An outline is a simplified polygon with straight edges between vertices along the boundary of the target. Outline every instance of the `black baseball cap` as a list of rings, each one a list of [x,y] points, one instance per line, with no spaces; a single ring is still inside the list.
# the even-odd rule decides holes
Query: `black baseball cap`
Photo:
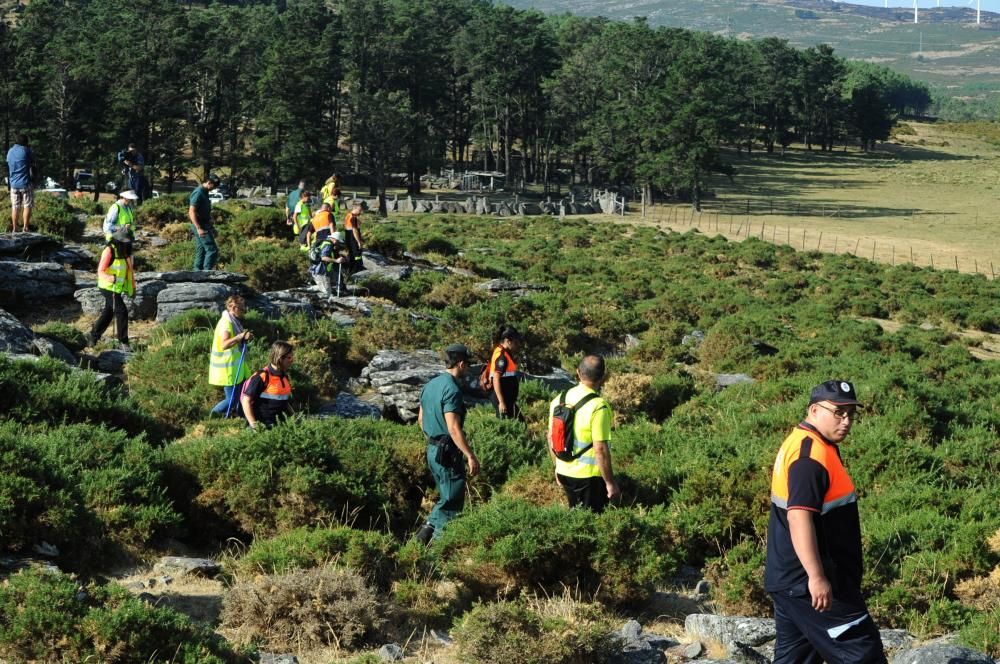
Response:
[[[850,382],[839,380],[829,380],[813,388],[810,395],[809,405],[824,401],[828,401],[836,405],[856,405],[860,407],[862,405],[857,399],[854,386]]]
[[[463,356],[466,361],[470,360],[471,355],[468,349],[464,344],[458,343],[452,343],[444,349],[444,352],[449,355],[458,355]]]

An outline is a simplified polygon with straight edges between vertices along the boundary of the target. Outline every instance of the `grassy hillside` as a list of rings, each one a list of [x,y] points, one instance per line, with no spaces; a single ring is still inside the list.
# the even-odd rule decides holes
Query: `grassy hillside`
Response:
[[[565,12],[621,19],[646,16],[651,24],[694,29],[741,38],[780,37],[801,48],[823,43],[831,44],[842,57],[875,62],[934,84],[965,91],[977,91],[982,86],[992,90],[1000,90],[1000,73],[995,64],[1000,48],[1000,16],[983,11],[983,26],[976,26],[974,8],[921,8],[921,23],[914,25],[912,10],[897,7],[887,9],[855,6],[824,0],[643,0],[636,2],[622,2],[615,0],[508,0],[508,4],[521,8],[532,7],[548,12]]]
[[[831,376],[853,380],[868,407],[844,449],[844,458],[860,490],[870,606],[882,625],[907,627],[923,637],[957,630],[965,642],[997,654],[1000,504],[998,364],[973,357],[967,330],[1000,332],[999,283],[968,275],[878,264],[850,256],[804,253],[751,240],[736,245],[718,237],[580,220],[438,217],[405,217],[370,226],[369,246],[394,257],[414,250],[479,276],[426,272],[379,294],[427,315],[415,321],[405,312],[376,315],[345,332],[326,322],[248,320],[259,339],[294,336],[300,348],[292,380],[302,408],[332,375],[354,373],[378,348],[437,348],[457,340],[484,354],[489,332],[503,319],[526,332],[524,367],[573,366],[583,352],[607,352],[612,375],[604,391],[617,412],[612,456],[623,487],[623,504],[598,518],[565,509],[542,445],[548,390],[530,383],[522,390],[525,422],[498,422],[485,407],[469,414],[468,434],[483,463],[465,514],[427,551],[407,539],[434,496],[417,428],[388,422],[300,420],[254,436],[233,423],[202,419],[215,397],[187,367],[203,365],[213,317],[195,312],[169,322],[129,366],[130,395],[114,395],[110,409],[88,383],[53,364],[0,366],[0,394],[17,395],[0,406],[0,451],[10,470],[0,480],[0,525],[8,548],[44,539],[62,548],[64,567],[92,571],[110,553],[153,554],[166,535],[224,558],[232,587],[210,625],[231,640],[227,646],[163,608],[143,608],[110,587],[73,600],[73,585],[56,577],[21,575],[0,590],[0,615],[13,606],[39,607],[18,623],[0,623],[0,658],[82,661],[132,638],[139,663],[149,628],[115,629],[126,613],[132,625],[157,625],[160,644],[188,643],[215,658],[176,661],[231,661],[233,648],[257,640],[277,649],[302,637],[306,648],[337,642],[361,649],[431,627],[455,625],[463,662],[493,661],[502,646],[529,661],[574,661],[540,653],[548,634],[575,634],[596,663],[610,614],[658,616],[650,592],[668,584],[681,565],[706,566],[720,610],[767,614],[760,586],[770,467],[780,439],[802,414],[810,386]],[[487,298],[472,286],[486,276],[502,276],[548,286],[524,298]],[[541,600],[495,602],[562,592],[567,586],[588,605],[545,622]],[[756,382],[718,391],[713,373],[746,371]],[[268,622],[257,612],[261,596],[271,616],[296,608],[296,624]],[[51,403],[73,403],[64,419],[53,416]],[[696,329],[705,333],[700,345],[681,341]],[[535,650],[510,650],[519,639]]]

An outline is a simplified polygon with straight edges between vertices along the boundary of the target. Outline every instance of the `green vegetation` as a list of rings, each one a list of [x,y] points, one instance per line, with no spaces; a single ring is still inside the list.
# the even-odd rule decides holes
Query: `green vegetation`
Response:
[[[760,585],[770,469],[778,444],[803,413],[810,386],[830,377],[853,379],[867,407],[842,452],[860,493],[869,606],[882,626],[906,627],[922,637],[957,631],[968,644],[998,654],[990,576],[1000,563],[998,414],[993,405],[1000,381],[995,362],[974,358],[965,335],[1000,329],[997,284],[979,276],[873,263],[851,256],[800,252],[751,239],[739,244],[700,234],[571,220],[424,216],[371,227],[372,245],[411,247],[431,222],[453,250],[437,244],[437,260],[474,271],[547,286],[524,297],[482,297],[453,304],[439,287],[452,276],[416,277],[395,291],[414,311],[433,315],[412,323],[406,312],[373,315],[348,330],[294,316],[271,322],[252,313],[247,324],[259,337],[250,357],[258,364],[270,338],[292,338],[298,349],[292,389],[305,411],[381,348],[438,348],[457,339],[484,358],[497,323],[510,320],[527,336],[522,365],[531,372],[574,366],[583,352],[608,352],[612,379],[605,390],[619,412],[611,449],[623,492],[621,503],[600,516],[566,509],[542,443],[550,391],[530,381],[522,387],[525,422],[497,421],[486,407],[471,409],[466,426],[484,470],[471,484],[466,511],[426,550],[410,538],[435,496],[426,468],[424,440],[416,427],[385,421],[298,418],[254,435],[234,421],[208,421],[205,415],[219,393],[204,385],[204,368],[215,315],[194,311],[160,326],[128,365],[129,396],[94,384],[92,375],[49,362],[0,364],[1,449],[9,477],[0,483],[0,529],[13,549],[45,539],[67,549],[61,562],[84,570],[90,553],[67,543],[81,541],[97,550],[152,552],[165,534],[220,552],[229,536],[246,544],[227,548],[226,568],[241,590],[226,602],[234,642],[372,642],[388,624],[407,630],[456,623],[458,644],[468,661],[574,660],[554,635],[572,634],[585,661],[600,661],[606,608],[642,612],[653,589],[668,583],[681,565],[706,566],[719,605],[742,613],[768,610]],[[561,593],[565,587],[599,608],[555,611],[532,597]],[[714,372],[746,372],[757,382],[716,390]],[[343,578],[350,593],[334,596],[318,580]],[[0,645],[18,653],[27,641],[0,633]],[[272,616],[299,616],[268,632]],[[704,341],[681,343],[694,329],[704,331]],[[316,598],[340,609],[313,613]]]

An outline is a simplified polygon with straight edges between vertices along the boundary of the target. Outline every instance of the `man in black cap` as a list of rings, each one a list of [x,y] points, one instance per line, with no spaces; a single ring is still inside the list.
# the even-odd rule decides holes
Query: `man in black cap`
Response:
[[[467,441],[463,429],[466,410],[460,387],[460,380],[468,371],[470,364],[470,353],[463,344],[451,344],[445,350],[446,371],[427,383],[421,392],[418,422],[428,440],[427,461],[439,493],[439,497],[426,522],[417,532],[416,538],[425,544],[440,533],[447,523],[460,513],[464,505],[466,474],[473,477],[479,470],[479,462]]]
[[[855,488],[842,462],[839,447],[858,418],[859,403],[852,383],[832,379],[812,389],[806,417],[783,442],[773,468],[764,588],[772,596],[776,627],[774,664],[819,664],[824,661],[858,664],[884,664],[886,660],[877,627],[869,613],[860,589],[863,571],[860,525]]]
[[[211,218],[211,203],[208,193],[217,187],[220,181],[216,175],[210,173],[198,188],[194,190],[189,199],[189,218],[191,222],[196,246],[193,270],[213,270],[218,260],[219,252],[215,239],[215,233]]]

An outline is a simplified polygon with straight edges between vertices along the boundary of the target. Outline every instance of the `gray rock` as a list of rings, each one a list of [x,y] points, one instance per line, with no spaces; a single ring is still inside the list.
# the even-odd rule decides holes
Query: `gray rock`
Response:
[[[683,656],[688,659],[696,659],[701,656],[704,649],[702,644],[699,640],[685,646],[682,652]]]
[[[403,649],[397,644],[391,643],[382,646],[378,651],[378,655],[382,662],[393,662],[402,661],[405,656]]]
[[[339,312],[334,311],[326,314],[326,317],[334,321],[339,327],[351,327],[355,325],[356,321],[352,316]]]
[[[167,288],[167,282],[156,279],[148,279],[141,282],[137,281],[135,295],[129,303],[130,318],[135,319],[147,320],[152,319],[157,315],[157,300],[159,293]]]
[[[24,259],[31,255],[37,255],[43,252],[59,249],[62,245],[57,238],[40,233],[31,232],[27,233],[0,233],[0,256]]]
[[[75,289],[75,279],[73,274],[57,263],[30,263],[14,261],[0,261],[0,305],[4,304],[29,303],[33,304],[43,301],[71,296]]]
[[[118,349],[114,350],[106,350],[101,352],[97,358],[97,368],[102,372],[112,374],[122,374],[126,363],[130,354]]]
[[[104,302],[105,301],[100,289],[95,286],[74,291],[73,296],[82,309],[83,313],[94,315],[98,315],[103,310]]]
[[[362,253],[362,258],[365,269],[369,270],[387,266],[391,263],[382,255],[376,252],[368,250],[364,250]]]
[[[68,265],[75,268],[94,269],[97,264],[97,257],[88,248],[78,245],[68,245],[44,255],[43,261],[64,265]]]
[[[542,214],[542,210],[540,206],[533,202],[521,202],[518,206],[518,214],[522,216],[533,216]]]
[[[77,288],[96,287],[97,283],[96,272],[91,270],[80,270],[78,269],[73,271],[75,284]]]
[[[526,372],[524,374],[524,380],[538,380],[554,391],[561,391],[572,387],[575,383],[573,377],[567,372],[561,368],[557,367],[552,369],[549,373],[540,375],[531,374]]]
[[[444,369],[442,358],[433,350],[420,350],[409,352],[390,350],[381,350],[361,372],[361,378],[373,387],[385,402],[386,415],[393,416],[404,422],[411,422],[416,419],[421,389],[427,382],[441,373]]]
[[[157,280],[166,282],[170,284],[190,283],[201,284],[223,284],[236,285],[247,281],[248,277],[238,273],[216,270],[211,271],[183,271],[161,272],[140,272],[135,275],[137,283],[149,280]]]
[[[529,291],[545,291],[549,289],[548,286],[513,281],[505,279],[498,278],[477,284],[475,288],[492,293],[510,292],[521,293]]]
[[[707,596],[710,592],[710,584],[707,580],[703,579],[699,580],[695,588],[695,594],[699,596]]]
[[[16,318],[3,309],[0,309],[0,351],[15,354],[31,354],[35,349],[35,337],[32,331],[26,327]]]
[[[720,390],[730,386],[741,384],[752,384],[756,381],[751,377],[745,374],[714,374],[716,389]]]
[[[685,630],[691,635],[703,640],[713,640],[721,643],[729,650],[730,657],[742,654],[740,646],[752,647],[761,645],[774,639],[776,634],[774,619],[719,616],[711,614],[691,614],[685,618]]]
[[[626,350],[631,350],[639,345],[640,341],[637,336],[630,334],[626,334],[624,342],[624,346]]]
[[[915,642],[914,637],[909,634],[906,630],[900,629],[881,629],[880,636],[884,649],[891,651],[911,648]]]
[[[160,291],[157,297],[157,307],[156,322],[164,322],[186,311],[196,309],[206,309],[219,315],[223,310],[225,299],[236,292],[233,287],[222,283],[182,283],[169,286]]]
[[[642,627],[640,623],[634,619],[630,619],[619,629],[619,637],[626,643],[632,642],[640,640],[642,633]]]
[[[169,556],[164,556],[155,564],[153,569],[155,573],[166,574],[177,576],[190,575],[203,576],[211,578],[217,575],[221,570],[221,565],[212,559]]]
[[[247,199],[247,202],[252,205],[258,207],[274,207],[275,203],[272,199],[264,197],[252,197]]]
[[[372,279],[380,279],[386,281],[399,281],[404,280],[410,277],[413,271],[412,267],[408,265],[388,265],[386,266],[369,268],[351,275],[350,280],[356,283],[363,283]]]
[[[492,213],[492,207],[484,196],[483,198],[477,198],[475,206],[475,214],[480,215],[486,215]]]
[[[380,406],[370,401],[364,400],[348,392],[339,392],[335,400],[321,406],[317,413],[319,417],[339,417],[347,419],[367,418],[376,419],[381,419],[381,410]]]
[[[135,581],[125,585],[125,588],[131,591],[135,592],[142,591],[146,589],[146,584],[141,581]]]
[[[259,655],[259,664],[299,664],[299,661],[295,655],[291,654],[275,654],[260,652]]]
[[[48,543],[48,542],[43,541],[35,544],[31,547],[33,552],[46,557],[58,557],[60,553],[59,549],[54,545]]]
[[[447,646],[452,644],[453,640],[448,632],[444,630],[439,630],[431,629],[430,632],[431,637],[439,644]]]
[[[994,659],[980,652],[964,647],[946,644],[932,644],[906,650],[897,654],[892,660],[892,664],[994,664]]]
[[[38,355],[52,357],[72,366],[76,366],[77,362],[76,356],[63,345],[57,341],[48,338],[43,336],[39,336],[34,339],[34,348]]]
[[[261,309],[262,311],[272,309],[276,312],[274,316],[302,313],[311,318],[315,318],[316,314],[315,304],[321,297],[319,292],[306,288],[300,289],[290,289],[282,291],[274,291],[266,293],[255,301],[258,307],[261,307],[263,299],[267,298],[267,305]]]
[[[681,340],[681,346],[691,346],[695,348],[699,347],[706,337],[705,332],[696,328],[689,334],[684,335]]]

